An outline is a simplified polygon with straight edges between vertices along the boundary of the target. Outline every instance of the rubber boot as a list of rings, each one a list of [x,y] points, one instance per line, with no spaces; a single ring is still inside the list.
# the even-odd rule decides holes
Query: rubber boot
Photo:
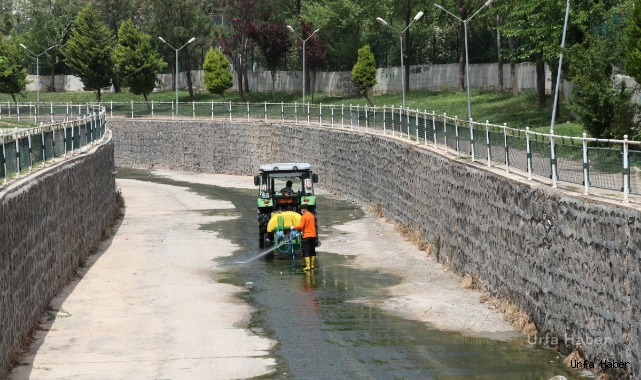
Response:
[[[304,271],[308,271],[311,270],[310,263],[310,257],[304,257],[306,265],[303,269]]]
[[[311,269],[317,269],[316,262],[316,256],[311,256]]]

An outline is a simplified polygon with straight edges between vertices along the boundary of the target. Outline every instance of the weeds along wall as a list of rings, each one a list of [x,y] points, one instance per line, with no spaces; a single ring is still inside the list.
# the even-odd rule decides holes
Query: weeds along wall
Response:
[[[79,264],[100,241],[104,229],[110,225],[115,207],[114,152],[113,140],[109,139],[106,143],[90,148],[86,153],[70,158],[11,183],[5,188],[0,189],[0,379],[12,359],[19,352],[21,341],[29,332],[47,304],[68,281]]]
[[[389,136],[366,134],[351,130],[276,124],[199,121],[160,121],[116,120],[107,122],[114,134],[116,166],[136,168],[156,168],[241,175],[256,175],[259,165],[271,162],[309,162],[320,178],[318,185],[363,205],[381,202],[384,215],[394,221],[407,223],[418,229],[432,248],[438,261],[449,265],[457,274],[476,274],[489,294],[512,300],[534,321],[541,334],[559,337],[569,345],[599,339],[602,344],[584,344],[578,349],[590,360],[631,361],[636,377],[640,373],[641,281],[641,216],[638,211],[580,196],[573,196],[545,185],[538,186],[523,180],[511,179],[460,160],[456,161],[431,151],[420,145]],[[322,204],[319,205],[319,218],[323,218]]]

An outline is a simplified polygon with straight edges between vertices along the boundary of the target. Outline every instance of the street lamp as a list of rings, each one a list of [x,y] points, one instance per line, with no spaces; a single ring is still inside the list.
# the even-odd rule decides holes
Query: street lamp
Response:
[[[414,22],[418,20],[422,17],[424,13],[420,10],[406,28],[402,31],[400,31],[388,24],[386,21],[379,17],[375,19],[381,24],[389,27],[395,31],[399,33],[400,42],[401,62],[401,68],[402,90],[402,106],[404,110],[406,105],[405,98],[404,66],[403,61],[403,43],[402,38],[404,33],[412,24]]]
[[[39,80],[39,57],[47,52],[52,49],[55,45],[50,47],[41,53],[40,54],[36,54],[29,50],[25,45],[21,43],[20,46],[26,50],[36,58],[37,64],[37,78],[36,82],[37,96],[37,104],[38,104],[37,108],[39,108],[40,99],[39,94],[39,89],[40,85]]]
[[[305,50],[306,42],[316,33],[321,29],[317,29],[306,39],[301,38],[294,30],[289,24],[287,28],[290,32],[294,33],[302,42],[302,48],[303,62],[302,60],[303,68],[303,87],[302,98],[303,106],[305,103],[305,86],[306,82],[305,65]]]
[[[178,73],[179,75],[178,66],[178,52],[187,45],[191,43],[195,40],[195,37],[193,37],[186,43],[178,49],[176,49],[171,45],[165,41],[162,37],[158,37],[162,42],[166,44],[170,47],[175,50],[176,55],[175,59],[176,61],[175,78],[175,82],[176,104],[176,115],[178,112]]]
[[[563,55],[563,51],[565,42],[567,26],[568,22],[570,5],[570,0],[567,0],[566,11],[565,16],[564,27],[562,36],[561,49],[559,63],[555,92],[551,124],[551,133],[554,133],[554,127],[558,97],[558,95],[562,70]]]
[[[438,4],[433,4],[438,8],[447,13],[464,24],[465,42],[466,73],[467,100],[468,106],[468,120],[472,119],[471,111],[470,96],[469,71],[469,63],[468,46],[467,23],[470,20],[483,9],[491,4],[493,0],[488,0],[481,8],[470,17],[465,20],[461,19]]]

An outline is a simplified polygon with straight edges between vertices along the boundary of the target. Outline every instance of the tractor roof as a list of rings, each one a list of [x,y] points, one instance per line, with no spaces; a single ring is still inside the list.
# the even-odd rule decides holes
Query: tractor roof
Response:
[[[263,172],[292,171],[310,170],[312,166],[308,163],[275,163],[273,164],[267,164],[260,166],[260,171]]]

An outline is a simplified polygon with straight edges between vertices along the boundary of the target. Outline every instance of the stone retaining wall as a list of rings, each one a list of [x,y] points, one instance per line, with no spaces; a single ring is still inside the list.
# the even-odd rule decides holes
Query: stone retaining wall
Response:
[[[157,168],[243,175],[256,174],[258,166],[263,163],[300,161],[309,162],[320,177],[319,185],[361,204],[382,202],[384,214],[392,220],[410,224],[419,229],[426,240],[432,244],[439,262],[447,262],[456,274],[477,274],[487,292],[513,301],[533,319],[540,334],[572,339],[573,346],[583,340],[580,350],[591,361],[612,360],[630,362],[634,370],[619,374],[637,376],[641,371],[640,323],[641,291],[641,214],[633,209],[580,196],[570,196],[556,189],[498,175],[481,167],[450,159],[419,146],[390,137],[370,135],[349,130],[287,125],[197,121],[146,121],[116,120],[107,122],[114,132],[116,166],[139,168]]]
[[[102,233],[112,220],[115,201],[114,161],[113,157],[114,147],[113,142],[110,138],[106,143],[90,149],[87,153],[71,158],[9,185],[0,191],[0,379],[12,356],[19,349],[21,341],[39,317],[47,304],[72,276],[79,263],[101,239]]]

